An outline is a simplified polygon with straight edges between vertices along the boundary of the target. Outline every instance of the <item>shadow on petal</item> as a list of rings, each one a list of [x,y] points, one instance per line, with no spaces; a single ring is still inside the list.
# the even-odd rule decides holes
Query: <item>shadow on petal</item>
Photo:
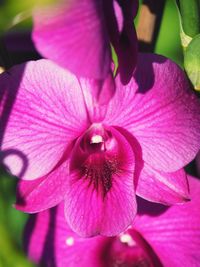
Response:
[[[135,69],[134,77],[138,85],[138,93],[140,93],[144,94],[154,86],[155,82],[155,76],[153,64],[160,64],[164,63],[167,59],[167,58],[160,56],[152,54],[144,53],[140,53],[140,54],[136,70]],[[148,76],[147,74],[148,72]]]
[[[163,213],[171,207],[167,206],[161,204],[150,202],[142,198],[138,197],[137,196],[138,210],[138,214],[141,215],[146,214],[150,216],[157,216]]]
[[[20,83],[23,76],[25,65],[23,64],[19,70],[18,75],[13,86],[10,86],[10,82],[12,75],[9,70],[5,72],[0,75],[0,82],[1,86],[0,91],[0,148],[2,147],[2,143],[4,139],[4,135],[14,103],[15,103],[16,96],[17,96]],[[18,176],[21,177],[25,172],[28,166],[28,160],[26,156],[23,152],[18,150],[12,149],[9,149],[5,150],[1,150],[0,155],[0,160],[1,164],[5,167],[6,170],[10,170],[8,169],[5,163],[7,158],[11,156],[17,157],[17,161],[20,161],[19,166],[20,164],[20,168],[18,170]]]

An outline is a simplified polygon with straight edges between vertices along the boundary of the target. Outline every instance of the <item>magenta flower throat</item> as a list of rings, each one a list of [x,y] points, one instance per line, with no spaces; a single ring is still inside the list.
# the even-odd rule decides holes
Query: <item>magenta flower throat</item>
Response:
[[[116,93],[108,104],[98,105],[95,101],[90,89],[95,84],[91,79],[79,78],[68,71],[47,60],[41,60],[20,65],[12,68],[9,72],[1,75],[1,84],[11,93],[18,78],[25,66],[23,75],[4,135],[2,147],[4,151],[18,151],[4,156],[4,163],[14,175],[19,176],[20,180],[17,190],[17,199],[16,208],[25,212],[33,213],[42,211],[64,201],[64,211],[66,220],[73,231],[83,236],[93,236],[99,234],[110,236],[118,234],[126,229],[133,221],[137,212],[136,199],[136,194],[148,200],[169,205],[189,200],[188,182],[183,167],[194,158],[199,149],[200,139],[200,108],[198,99],[191,93],[186,79],[182,70],[169,60],[163,57],[148,54],[139,56],[139,62],[134,76],[126,86],[122,85],[118,76],[115,78]],[[19,154],[26,158],[27,165],[24,172],[21,172],[22,166]]]
[[[89,181],[89,184],[93,184],[94,188],[105,196],[107,192],[111,189],[112,185],[113,176],[123,171],[123,167],[126,163],[126,151],[123,150],[123,147],[120,147],[120,143],[112,132],[108,130],[100,124],[93,124],[84,135],[81,139],[79,144],[77,144],[78,148],[74,152],[74,158],[72,155],[72,160],[71,165],[72,169],[79,170],[80,174],[80,177],[83,177]],[[125,140],[121,140],[122,142]]]

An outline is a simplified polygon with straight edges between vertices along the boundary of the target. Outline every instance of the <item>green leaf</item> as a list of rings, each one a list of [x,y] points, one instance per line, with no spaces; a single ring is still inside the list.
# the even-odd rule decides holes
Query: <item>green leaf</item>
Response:
[[[196,35],[189,44],[185,51],[184,56],[184,66],[188,76],[192,83],[195,89],[195,90],[200,91],[200,34]]]
[[[175,1],[175,2],[177,9],[179,21],[180,29],[180,33],[181,43],[184,50],[185,50],[191,41],[192,39],[192,37],[191,37],[184,32],[183,26],[183,22],[182,17],[180,12],[179,7],[177,3],[177,1]]]
[[[182,26],[185,33],[187,35],[191,37],[195,37],[196,35],[200,33],[200,9],[199,0],[180,0],[178,1],[179,5],[180,13],[182,21]]]
[[[0,167],[0,249],[0,267],[33,267],[34,265],[29,262],[26,258],[25,254],[22,250],[22,235],[24,226],[28,215],[18,211],[13,208],[12,205],[15,201],[15,191],[16,183],[17,179],[13,177],[6,173],[5,169]]]

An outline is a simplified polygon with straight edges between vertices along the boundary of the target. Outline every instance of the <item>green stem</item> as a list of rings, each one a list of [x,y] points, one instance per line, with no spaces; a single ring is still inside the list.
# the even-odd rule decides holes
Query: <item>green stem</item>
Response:
[[[193,37],[200,33],[200,0],[178,0],[180,10],[182,21],[182,26],[185,33],[186,34],[191,37]]]

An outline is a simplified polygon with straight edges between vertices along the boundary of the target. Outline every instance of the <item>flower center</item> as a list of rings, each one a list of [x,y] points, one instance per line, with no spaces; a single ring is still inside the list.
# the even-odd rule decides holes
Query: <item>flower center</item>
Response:
[[[105,197],[107,193],[111,188],[113,183],[113,175],[119,172],[120,165],[119,154],[119,147],[118,143],[116,139],[110,131],[106,129],[100,124],[94,124],[89,128],[81,138],[78,145],[74,158],[78,163],[76,167],[79,171],[81,179],[88,180],[89,186],[93,186],[94,189],[102,193],[103,197]]]

